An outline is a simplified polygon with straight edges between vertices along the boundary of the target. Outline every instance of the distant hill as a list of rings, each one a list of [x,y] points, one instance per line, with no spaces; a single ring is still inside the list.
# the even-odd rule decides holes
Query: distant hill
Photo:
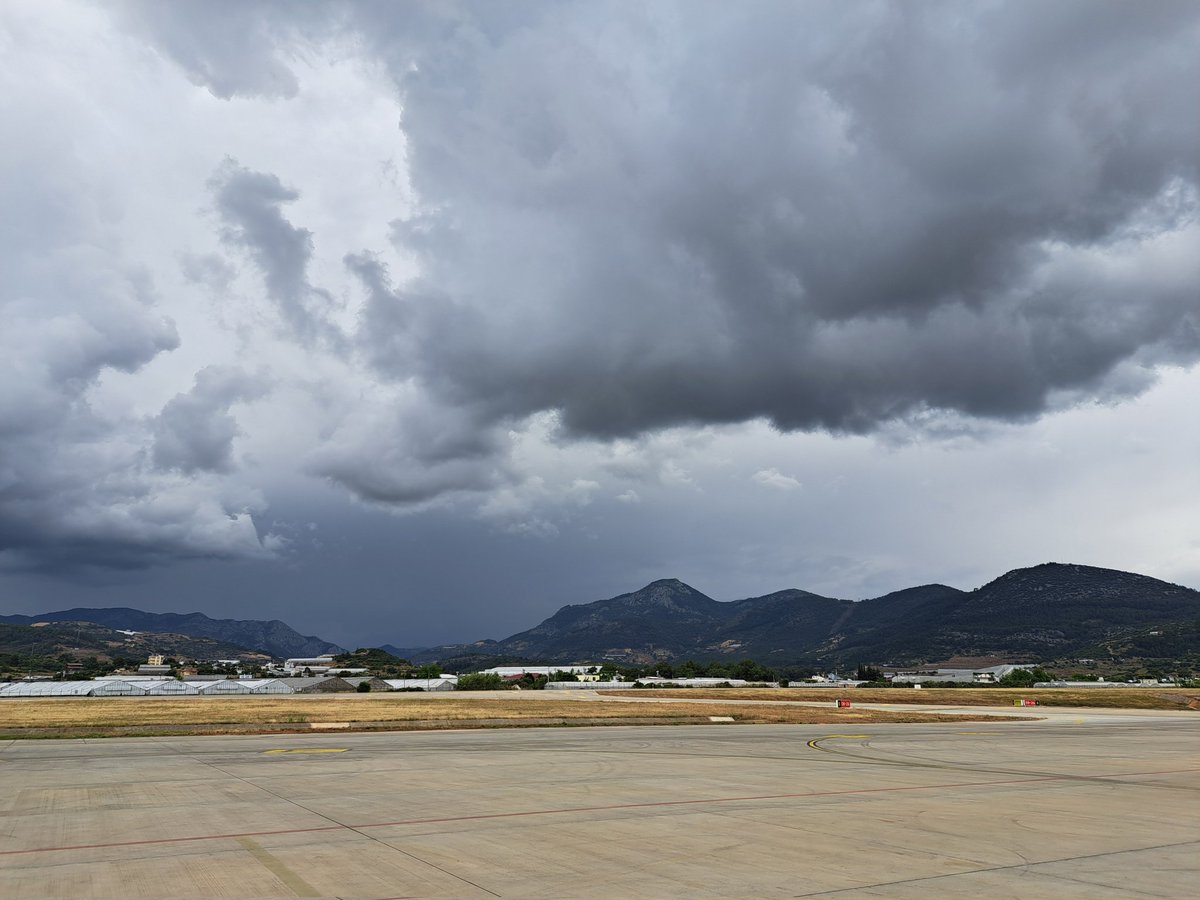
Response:
[[[281,621],[214,619],[200,613],[151,613],[129,608],[76,608],[30,616],[18,615],[0,616],[0,622],[28,625],[38,622],[89,622],[115,629],[184,635],[215,640],[239,647],[259,651],[275,658],[306,657],[343,652],[344,648],[313,636],[302,635]]]
[[[150,654],[161,654],[167,657],[194,659],[242,659],[250,662],[265,663],[270,659],[267,654],[248,650],[228,642],[168,633],[143,633],[128,635],[108,627],[89,622],[58,622],[40,626],[0,623],[0,670],[21,669],[24,662],[39,670],[44,669],[50,661],[62,658],[72,661],[82,661],[92,657],[105,661],[123,659],[143,663]]]
[[[795,589],[731,602],[718,602],[676,579],[658,580],[638,591],[590,603],[566,606],[540,624],[503,640],[428,648],[386,648],[415,662],[458,659],[562,662],[609,660],[645,664],[658,660],[751,658],[767,664],[794,663],[844,665],[862,662],[905,664],[941,660],[954,656],[995,657],[1033,662],[1100,652],[1110,655],[1142,648],[1170,650],[1172,656],[1200,626],[1200,592],[1138,574],[1080,565],[1050,563],[1012,571],[971,592],[939,584],[917,586],[861,602],[831,598]]]

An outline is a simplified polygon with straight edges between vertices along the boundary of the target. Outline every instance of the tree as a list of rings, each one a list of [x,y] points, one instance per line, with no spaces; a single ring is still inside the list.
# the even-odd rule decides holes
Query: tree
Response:
[[[360,693],[366,693],[371,691],[371,685],[369,680],[363,680],[356,686],[356,691]]]
[[[765,667],[755,661],[747,659],[739,662],[733,667],[732,672],[733,677],[748,681],[763,681],[772,682],[776,680],[776,673],[772,670]]]
[[[872,666],[863,664],[859,664],[857,668],[855,679],[860,681],[877,682],[884,680],[882,672],[879,668]]]
[[[509,687],[500,676],[494,673],[477,673],[460,676],[456,686],[456,690],[503,690]]]
[[[1038,682],[1054,680],[1052,674],[1039,667],[1031,670],[1017,669],[1000,679],[999,685],[1005,687],[1029,687]]]

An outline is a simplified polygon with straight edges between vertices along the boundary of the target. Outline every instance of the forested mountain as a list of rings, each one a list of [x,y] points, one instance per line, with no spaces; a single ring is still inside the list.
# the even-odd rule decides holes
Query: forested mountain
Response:
[[[799,662],[826,664],[929,662],[955,656],[998,656],[1016,660],[1043,661],[1080,653],[1110,653],[1158,642],[1165,650],[1195,633],[1200,621],[1200,592],[1145,576],[1089,566],[1050,563],[1012,571],[971,592],[937,584],[918,586],[861,602],[831,598],[795,589],[731,602],[718,602],[674,578],[655,582],[638,591],[591,603],[566,606],[537,626],[503,640],[397,651],[415,661],[454,658],[524,660],[559,662],[610,660],[635,663],[685,659],[752,658],[768,664]]]

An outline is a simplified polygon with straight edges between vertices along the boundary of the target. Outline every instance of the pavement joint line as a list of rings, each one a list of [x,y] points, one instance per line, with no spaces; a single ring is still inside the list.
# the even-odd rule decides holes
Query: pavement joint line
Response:
[[[436,864],[428,861],[415,854],[389,843],[362,830],[363,826],[359,826],[342,822],[329,815],[313,809],[291,798],[282,795],[249,778],[226,770],[212,762],[204,761],[202,764],[264,792],[273,797],[332,823],[333,827],[350,831],[401,854],[414,861],[432,868],[444,874],[493,896],[500,896],[471,880]],[[246,838],[239,838],[238,841],[241,845]]]
[[[1009,775],[1083,781],[1102,781],[1122,777],[1133,777],[1128,773],[1116,773],[1092,775],[1072,775],[1061,773],[1013,770],[964,765],[947,762],[926,761],[910,758],[902,754],[881,755],[877,752],[873,755],[857,754],[822,746],[823,741],[835,738],[858,738],[869,739],[870,735],[826,735],[805,742],[807,747],[851,761],[867,764],[895,766],[901,768],[927,769],[939,771],[971,772],[981,774]],[[1172,774],[1189,770],[1172,770],[1165,772],[1152,772],[1136,773],[1142,775]],[[1167,789],[1196,790],[1192,788],[1161,785]]]
[[[889,787],[763,795],[674,800],[537,810],[353,824],[344,824],[290,801],[285,801],[335,824],[323,826],[136,840],[0,851],[0,857],[52,852],[61,852],[232,839],[345,830],[358,832],[372,841],[376,839],[360,831],[365,829],[550,815],[678,806],[811,798],[961,788],[1078,781],[1079,776],[1052,775],[1012,779],[921,785],[906,785]],[[1105,779],[1183,773],[1200,771],[1200,766],[1150,772],[1115,773],[1092,777]],[[227,772],[228,777],[242,779]],[[261,785],[253,785],[267,792]]]
[[[944,873],[886,882],[858,885],[851,887],[817,891],[794,895],[796,898],[850,893],[887,887],[1008,870],[1034,868],[1062,863],[1133,853],[1198,845],[1200,839],[1142,847],[1136,847],[1037,861],[986,867],[958,872]]]

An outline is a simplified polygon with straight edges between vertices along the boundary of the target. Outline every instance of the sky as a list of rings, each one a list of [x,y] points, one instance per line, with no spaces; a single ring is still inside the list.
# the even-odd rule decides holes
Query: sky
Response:
[[[674,576],[721,601],[795,588],[858,600],[933,581],[970,590],[1013,568],[1056,560],[1130,570],[1200,589],[1200,115],[1200,6],[1190,1],[828,2],[286,2],[282,0],[12,0],[0,12],[0,612],[29,614],[77,605],[276,619],[346,646],[415,646],[509,636],[555,612]]]

